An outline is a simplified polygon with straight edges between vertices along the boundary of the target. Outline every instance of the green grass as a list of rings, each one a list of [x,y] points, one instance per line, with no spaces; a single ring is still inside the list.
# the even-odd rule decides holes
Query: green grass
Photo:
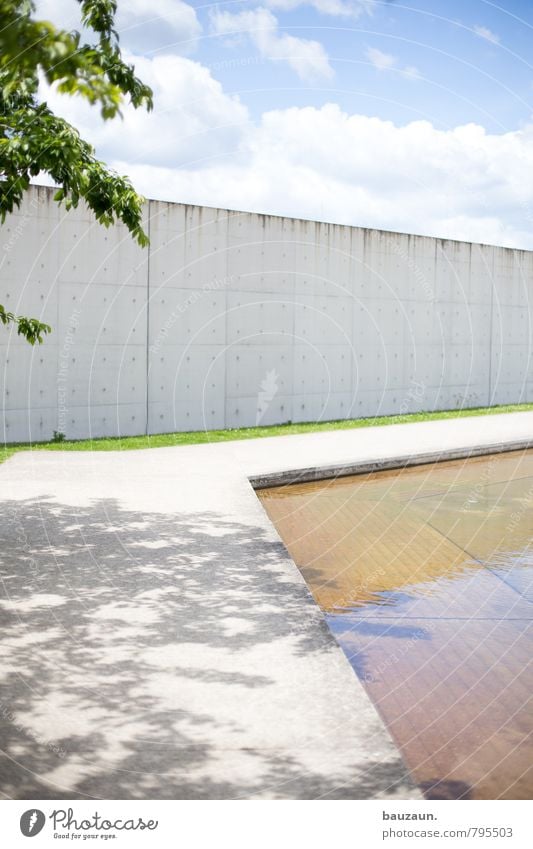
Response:
[[[128,450],[210,443],[327,431],[353,429],[406,423],[469,417],[533,410],[533,404],[516,404],[512,405],[389,416],[313,423],[292,424],[236,429],[174,433],[145,436],[107,438],[57,442],[27,443],[13,443],[0,448],[0,464],[16,452],[29,450],[93,451]]]

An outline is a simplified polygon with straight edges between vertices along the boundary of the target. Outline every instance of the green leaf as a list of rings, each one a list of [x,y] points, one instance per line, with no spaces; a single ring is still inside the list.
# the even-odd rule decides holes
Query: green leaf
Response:
[[[29,0],[0,0],[0,221],[20,205],[32,177],[40,173],[48,173],[58,187],[53,199],[70,209],[85,201],[99,222],[107,227],[120,220],[143,248],[149,243],[142,226],[142,197],[135,192],[129,180],[114,173],[95,157],[93,147],[82,138],[74,127],[51,111],[47,104],[37,101],[40,75],[65,96],[78,96],[99,107],[103,119],[109,120],[119,117],[121,107],[126,100],[136,108],[152,109],[152,90],[135,76],[134,66],[123,61],[114,24],[117,5],[115,0],[79,0],[81,24],[95,35],[95,44],[82,43],[80,33],[63,30],[48,21],[36,20],[34,4]],[[17,334],[24,336],[30,344],[40,343],[51,328],[35,319],[13,315],[0,307],[0,320],[4,325],[17,324]]]

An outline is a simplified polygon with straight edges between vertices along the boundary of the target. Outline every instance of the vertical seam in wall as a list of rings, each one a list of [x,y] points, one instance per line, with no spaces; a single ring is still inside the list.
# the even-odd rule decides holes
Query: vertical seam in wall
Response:
[[[350,352],[349,356],[350,368],[349,391],[349,405],[348,412],[345,418],[353,418],[354,393],[354,381],[355,379],[353,357],[354,359],[355,331],[354,327],[355,323],[355,275],[353,278],[350,271],[353,267],[353,230],[349,228],[350,232],[348,250],[349,255],[348,266],[348,285],[350,318]]]
[[[290,276],[293,278],[292,303],[292,330],[290,344],[291,389],[290,402],[290,422],[294,424],[295,418],[296,373],[295,352],[295,341],[296,313],[298,306],[297,277],[298,272],[296,260],[294,266],[295,273]],[[298,233],[298,239],[294,238],[294,228],[290,230],[290,237],[289,244],[292,240],[296,256],[296,244],[302,244],[301,228]],[[287,220],[284,217],[283,222]]]
[[[56,326],[59,334],[60,323],[61,305],[60,299],[61,293],[59,252],[61,225],[66,215],[61,218],[61,206],[58,206],[57,212],[58,212],[57,238],[55,240],[55,249],[57,252],[57,258],[55,268],[55,280],[54,282],[56,290]],[[58,343],[56,347],[55,360],[55,366],[56,380],[54,406],[54,419],[55,423],[54,427],[55,431],[59,429],[59,405],[58,382],[60,363],[60,349]],[[67,431],[67,423],[65,420],[65,436]]]
[[[223,362],[224,370],[223,422],[223,427],[227,429],[228,423],[227,411],[228,409],[227,381],[228,361],[228,290],[231,286],[231,282],[229,278],[229,226],[231,213],[226,211],[225,218],[226,244],[225,247],[225,267],[224,272],[225,276],[223,289],[224,305],[224,337],[223,341],[224,347],[224,358]]]
[[[487,406],[491,406],[492,388],[492,367],[493,345],[493,319],[494,297],[494,287],[495,283],[494,279],[495,271],[495,256],[496,250],[493,246],[492,253],[492,269],[490,295],[490,312],[489,335],[489,352],[488,375],[488,395]]]
[[[151,215],[152,201],[148,199],[148,215],[147,230],[149,242],[147,248],[148,253],[147,258],[146,293],[146,384],[146,399],[145,422],[145,434],[149,435],[149,368],[150,364],[149,357],[150,310],[150,268],[151,246]]]

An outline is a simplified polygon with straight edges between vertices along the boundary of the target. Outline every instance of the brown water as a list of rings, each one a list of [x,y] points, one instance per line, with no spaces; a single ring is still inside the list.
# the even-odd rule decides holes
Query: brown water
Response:
[[[533,799],[533,683],[531,661],[533,653],[533,450],[263,490],[257,493],[324,613],[329,626],[387,724],[415,778],[428,798]]]

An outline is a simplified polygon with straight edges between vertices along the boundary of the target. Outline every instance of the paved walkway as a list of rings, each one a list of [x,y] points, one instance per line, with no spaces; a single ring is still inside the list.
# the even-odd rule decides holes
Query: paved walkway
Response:
[[[3,581],[0,599],[0,750],[0,791],[10,798],[418,798],[391,738],[327,628],[301,577],[270,524],[248,480],[291,471],[292,478],[319,466],[344,469],[443,452],[467,452],[477,446],[526,445],[533,434],[533,412],[211,445],[110,453],[39,452],[17,454],[0,468]]]

